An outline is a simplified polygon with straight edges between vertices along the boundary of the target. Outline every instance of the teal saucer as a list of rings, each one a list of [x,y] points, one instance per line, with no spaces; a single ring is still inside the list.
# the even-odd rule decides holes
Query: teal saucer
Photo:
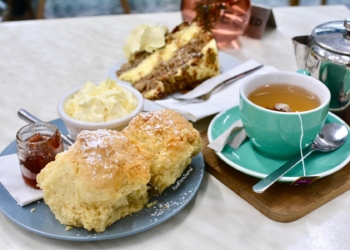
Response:
[[[287,161],[269,158],[258,153],[254,148],[251,142],[248,139],[236,150],[227,145],[224,148],[221,152],[215,152],[222,160],[232,167],[246,174],[259,178],[263,178],[285,163]],[[306,172],[306,176],[316,176],[323,177],[331,174],[339,170],[347,164],[350,160],[350,138],[348,137],[345,143],[338,149],[330,153],[325,153],[315,152],[304,160]],[[208,129],[208,139],[210,143],[221,134],[232,124],[240,118],[239,106],[235,106],[216,115],[211,122]],[[301,176],[304,176],[302,163],[300,163],[279,180],[286,182],[290,182],[295,180]],[[325,123],[340,123],[345,125],[350,130],[349,126],[342,120],[334,114],[329,112]]]

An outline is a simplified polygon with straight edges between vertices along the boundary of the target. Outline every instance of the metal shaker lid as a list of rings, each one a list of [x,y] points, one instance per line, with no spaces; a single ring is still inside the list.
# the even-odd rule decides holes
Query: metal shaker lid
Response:
[[[343,21],[334,21],[322,24],[316,27],[313,31],[311,36],[316,44],[326,50],[345,55],[350,55],[350,18],[348,18]]]

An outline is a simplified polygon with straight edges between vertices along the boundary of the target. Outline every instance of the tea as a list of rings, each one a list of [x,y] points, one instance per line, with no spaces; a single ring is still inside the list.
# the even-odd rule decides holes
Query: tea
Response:
[[[248,95],[248,99],[257,105],[268,109],[287,112],[301,112],[311,110],[318,107],[321,103],[318,97],[311,92],[302,87],[288,84],[281,84],[278,83],[274,84],[269,84],[259,87],[254,90]],[[276,107],[289,107],[288,111],[280,110]]]

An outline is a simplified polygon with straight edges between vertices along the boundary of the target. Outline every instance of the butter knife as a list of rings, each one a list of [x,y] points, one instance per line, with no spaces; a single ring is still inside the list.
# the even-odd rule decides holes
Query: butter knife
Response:
[[[34,116],[30,113],[27,111],[23,109],[19,109],[17,113],[19,118],[20,118],[25,121],[29,123],[41,122],[41,120]],[[61,133],[61,137],[64,142],[69,146],[73,145],[75,141],[67,136]]]

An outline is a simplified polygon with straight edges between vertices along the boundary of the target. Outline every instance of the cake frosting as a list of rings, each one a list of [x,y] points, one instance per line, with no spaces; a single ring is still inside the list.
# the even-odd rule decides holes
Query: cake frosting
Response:
[[[130,32],[130,36],[127,39],[124,47],[123,48],[125,56],[129,62],[130,61],[134,60],[136,54],[145,51],[151,53],[160,48],[165,47],[165,36],[168,32],[168,28],[166,26],[162,26],[158,25],[154,26],[146,24],[135,27],[135,29]]]

